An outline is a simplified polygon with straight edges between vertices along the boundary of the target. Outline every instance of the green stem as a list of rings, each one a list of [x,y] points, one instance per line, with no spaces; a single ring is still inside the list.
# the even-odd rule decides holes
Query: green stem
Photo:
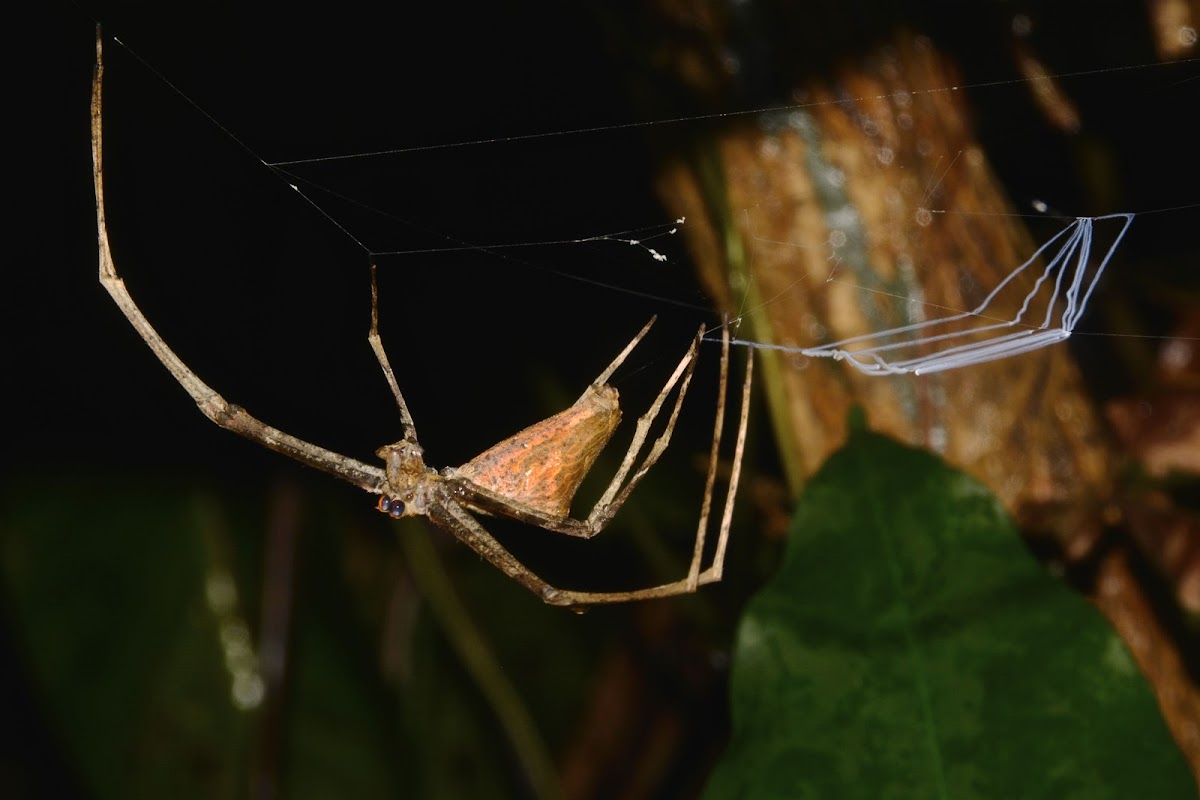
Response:
[[[496,715],[528,779],[536,797],[546,800],[560,796],[557,772],[548,749],[527,709],[452,585],[433,546],[431,536],[414,533],[401,533],[398,539],[413,578],[458,657]]]

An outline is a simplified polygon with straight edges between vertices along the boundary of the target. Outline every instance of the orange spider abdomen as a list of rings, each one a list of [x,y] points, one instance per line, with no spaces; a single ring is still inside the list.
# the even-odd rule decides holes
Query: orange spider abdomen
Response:
[[[499,495],[514,500],[555,518],[565,518],[569,513],[571,501],[580,484],[613,434],[621,418],[617,389],[607,385],[593,385],[569,408],[539,422],[500,442],[455,470],[455,475]]]

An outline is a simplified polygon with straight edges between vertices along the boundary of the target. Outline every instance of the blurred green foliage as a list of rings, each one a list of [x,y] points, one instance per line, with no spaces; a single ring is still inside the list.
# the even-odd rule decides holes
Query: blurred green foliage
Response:
[[[65,768],[72,788],[86,798],[206,798],[247,796],[252,782],[274,782],[287,797],[526,797],[529,791],[499,720],[406,575],[396,544],[339,516],[339,505],[308,495],[295,537],[296,571],[286,673],[277,719],[258,706],[240,710],[232,697],[232,675],[224,656],[222,621],[231,616],[251,632],[251,646],[259,647],[265,515],[254,501],[232,501],[223,509],[207,494],[156,485],[93,481],[52,492],[13,486],[0,501],[0,586],[18,665],[16,692],[28,692],[32,718],[18,721],[44,730],[44,738],[0,756],[0,796],[39,795],[59,781],[38,771]],[[599,614],[582,626],[574,615],[547,607],[486,564],[468,558],[457,576],[495,658],[551,743],[569,739],[603,632],[612,622]],[[234,578],[236,605],[222,613],[207,599],[214,577]],[[429,537],[418,525],[400,535]]]
[[[733,743],[710,781],[709,798],[1033,798],[1189,797],[1195,789],[1186,764],[1166,729],[1153,696],[1128,651],[1100,613],[1034,561],[996,500],[977,482],[926,453],[859,429],[809,484],[794,518],[789,546],[778,574],[750,603],[737,636],[732,675]]]

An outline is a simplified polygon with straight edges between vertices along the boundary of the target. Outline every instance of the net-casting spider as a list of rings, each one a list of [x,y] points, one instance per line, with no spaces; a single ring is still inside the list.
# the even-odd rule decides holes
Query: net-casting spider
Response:
[[[100,280],[137,332],[212,421],[278,452],[334,475],[380,497],[377,508],[395,517],[422,515],[446,529],[494,565],[551,604],[575,607],[677,595],[720,580],[744,448],[753,358],[747,357],[737,438],[715,553],[708,569],[700,569],[711,506],[724,417],[730,351],[727,324],[723,329],[719,395],[710,460],[689,575],[675,582],[632,591],[584,592],[552,587],[511,555],[481,524],[476,515],[504,516],[562,534],[589,538],[602,531],[668,446],[698,357],[703,325],[648,411],[638,420],[631,444],[612,481],[584,520],[570,517],[570,501],[620,421],[617,390],[606,382],[648,331],[653,318],[570,407],[497,444],[464,465],[436,471],[425,464],[416,429],[378,335],[378,302],[374,266],[371,271],[372,313],[369,341],[399,406],[404,438],[376,451],[386,464],[382,469],[310,444],[261,422],[211,389],[170,349],[142,314],[115,269],[106,228],[102,174],[102,81],[101,36],[97,33],[97,59],[92,98],[92,144],[98,227]],[[677,383],[679,389],[664,429],[634,471],[650,428]]]

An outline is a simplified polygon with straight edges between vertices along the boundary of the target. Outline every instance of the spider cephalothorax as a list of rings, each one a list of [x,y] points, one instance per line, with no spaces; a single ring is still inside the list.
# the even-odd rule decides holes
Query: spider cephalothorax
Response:
[[[395,518],[426,514],[434,487],[442,478],[435,470],[426,466],[423,457],[423,447],[412,441],[403,439],[395,443],[379,448],[375,453],[385,461],[386,484],[382,489],[382,494],[377,504],[377,509]]]

